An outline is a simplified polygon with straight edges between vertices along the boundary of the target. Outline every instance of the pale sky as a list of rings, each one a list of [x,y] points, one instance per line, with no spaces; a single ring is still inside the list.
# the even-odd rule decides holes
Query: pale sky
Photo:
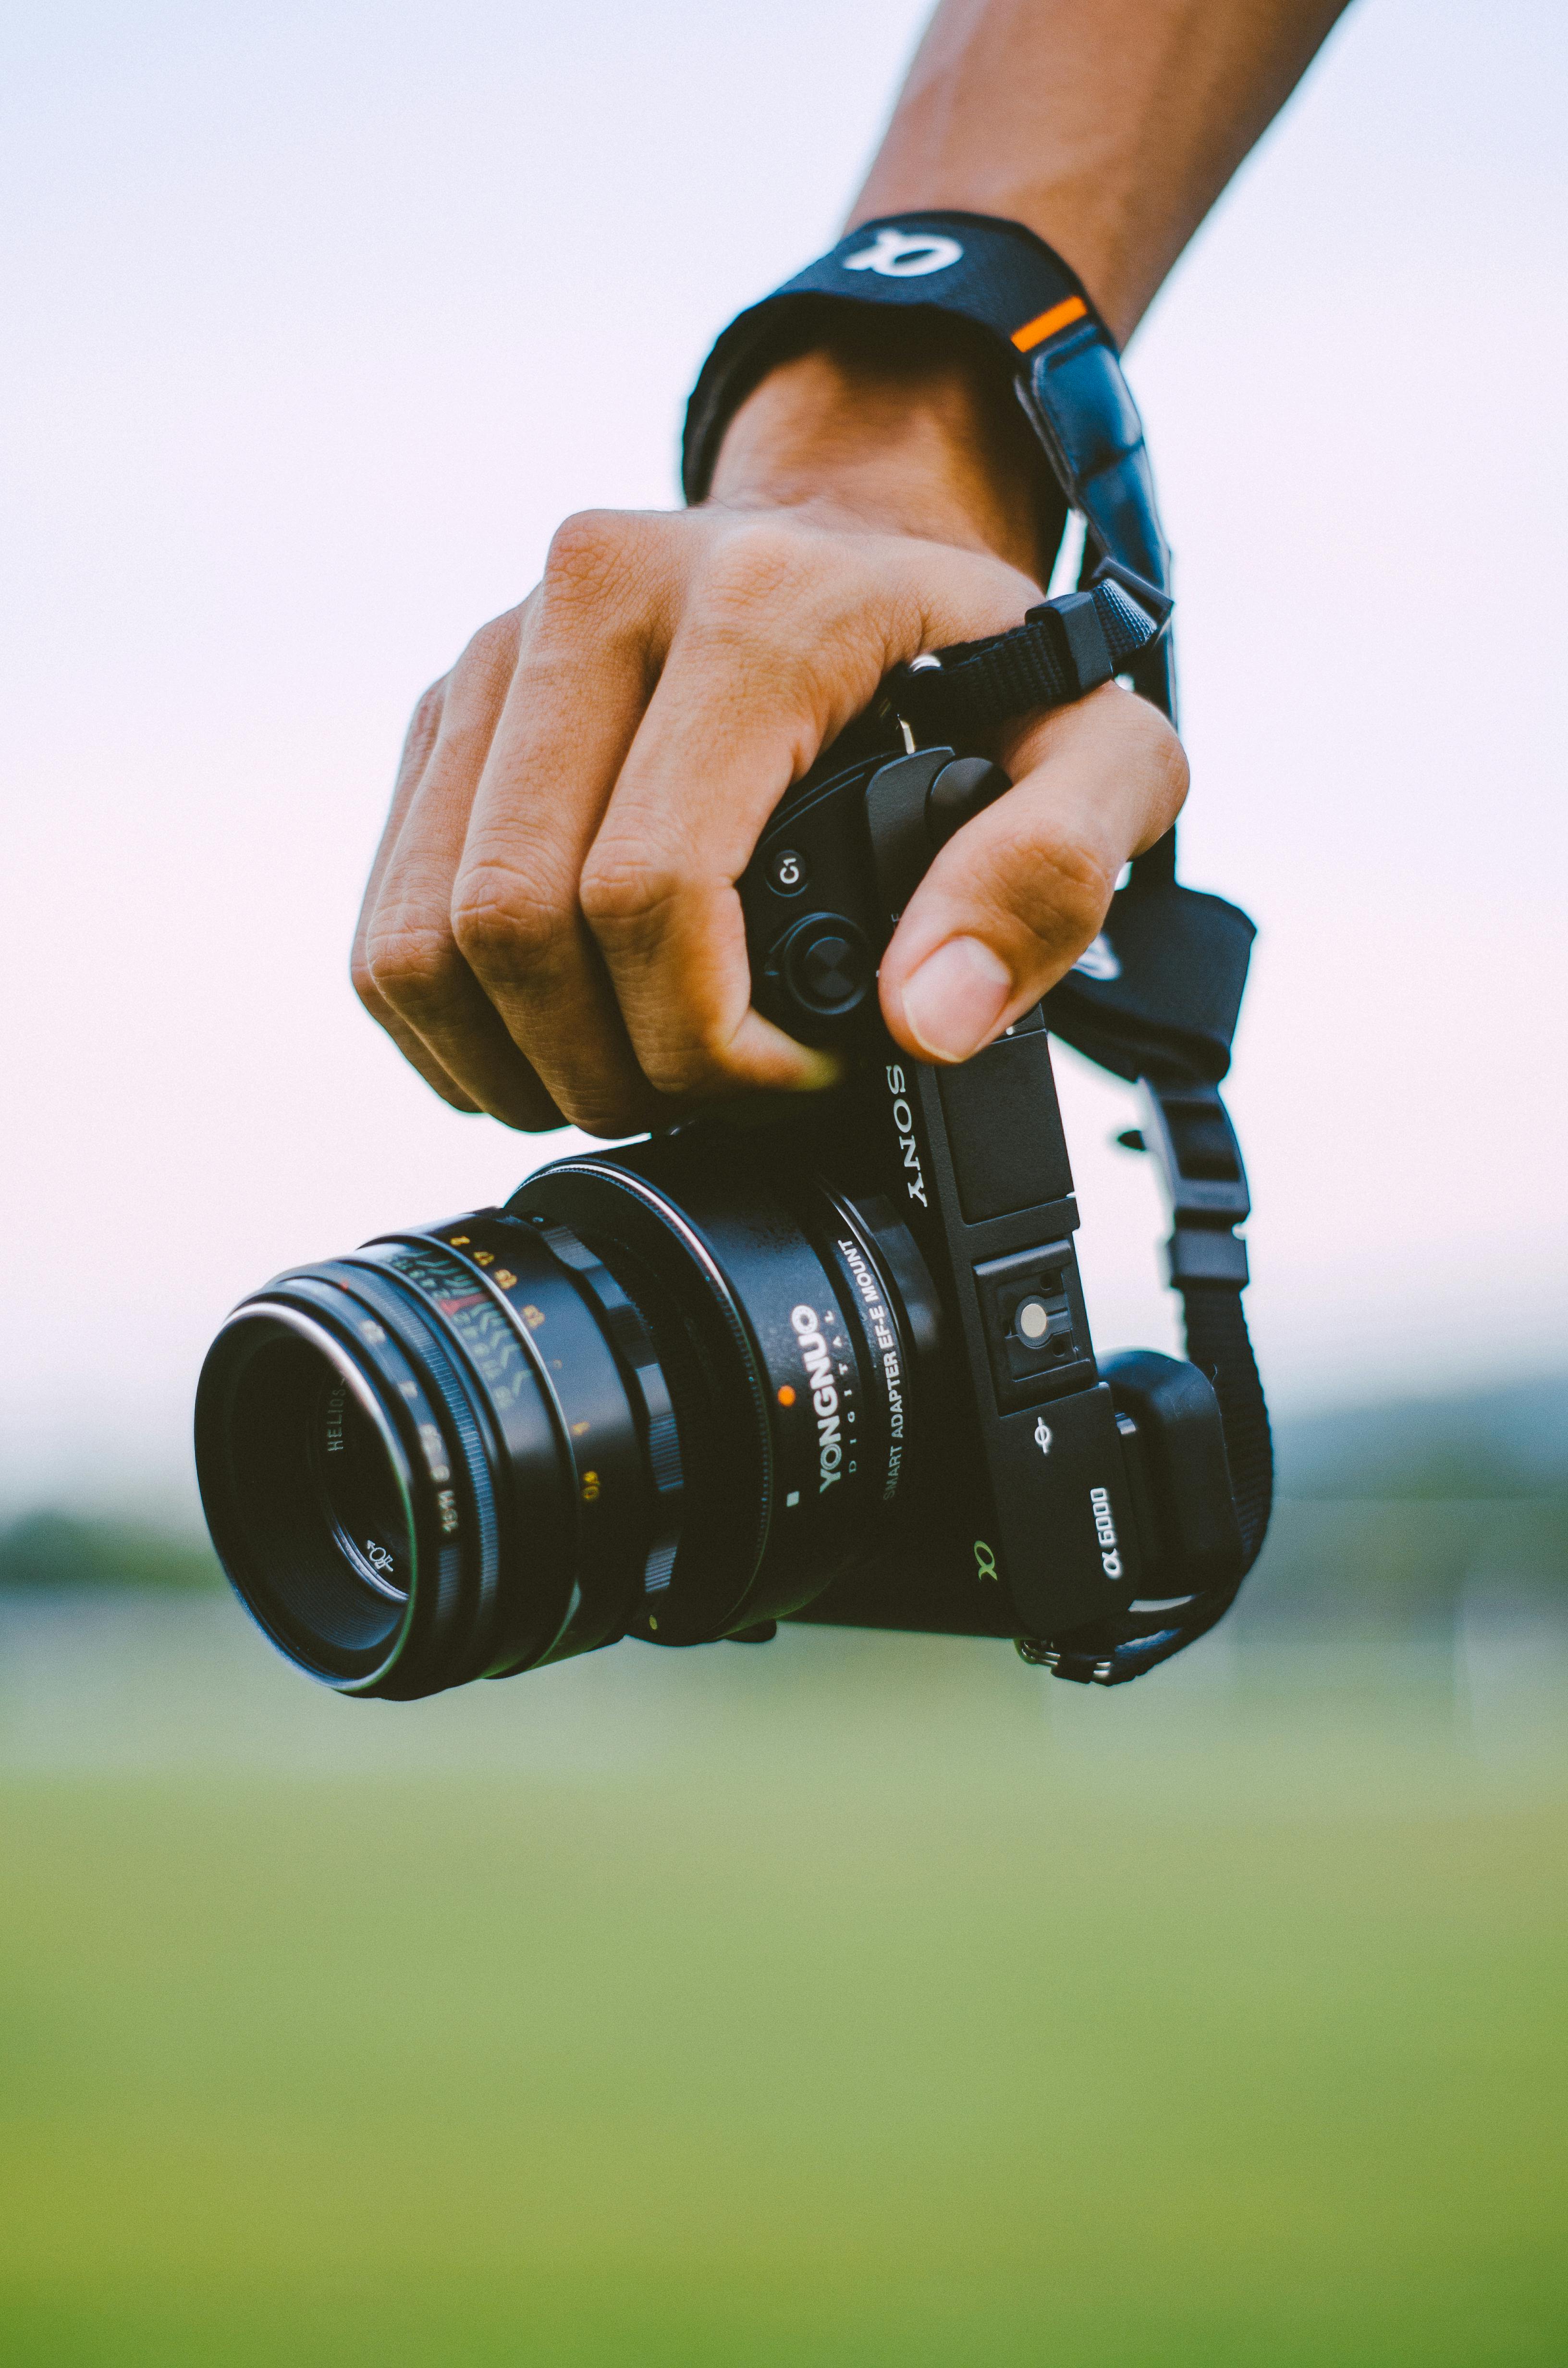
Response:
[[[4,932],[7,1151],[0,1188],[0,1503],[187,1486],[188,1401],[204,1347],[229,1304],[278,1267],[499,1196],[572,1138],[519,1138],[437,1103],[359,1011],[346,983],[346,944],[409,706],[480,622],[527,591],[557,518],[583,505],[669,506],[680,405],[708,339],[732,313],[832,240],[922,18],[902,0],[775,6],[299,5],[244,10],[64,0],[0,36],[6,341]],[[1566,15],[1554,0],[1361,0],[1300,97],[1198,241],[1129,354],[1174,542],[1192,796],[1182,831],[1186,876],[1246,905],[1261,929],[1231,1096],[1254,1177],[1252,1314],[1268,1382],[1282,1407],[1449,1388],[1568,1364],[1562,658]],[[1098,1342],[1172,1342],[1152,1257],[1158,1211],[1141,1164],[1107,1148],[1128,1101],[1062,1056]]]

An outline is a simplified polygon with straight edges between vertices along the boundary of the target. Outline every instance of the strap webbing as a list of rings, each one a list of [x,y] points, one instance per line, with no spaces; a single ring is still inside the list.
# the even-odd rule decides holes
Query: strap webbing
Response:
[[[1174,1204],[1171,1280],[1182,1301],[1187,1358],[1210,1381],[1218,1398],[1243,1556],[1227,1584],[1161,1600],[1160,1609],[1113,1617],[1058,1640],[1019,1640],[1019,1652],[1067,1679],[1108,1685],[1129,1681],[1182,1649],[1222,1617],[1263,1545],[1273,1498],[1272,1445],[1267,1408],[1241,1303],[1246,1277],[1245,1249],[1231,1229],[1249,1213],[1244,1167],[1214,1084],[1224,1076],[1245,977],[1253,925],[1238,909],[1162,879],[1137,881],[1114,900],[1103,937],[1111,963],[1096,976],[1070,973],[1044,1002],[1049,1025],[1107,1068],[1148,1082],[1167,1138],[1162,1159]],[[1036,607],[1013,632],[955,646],[896,669],[885,687],[885,707],[930,738],[962,746],[977,733],[1021,714],[1063,704],[1118,674],[1160,642],[1171,608],[1164,595],[1127,569],[1107,562],[1097,569],[1090,589]]]
[[[1243,1536],[1244,1562],[1237,1581],[1252,1568],[1264,1542],[1273,1505],[1273,1457],[1270,1424],[1239,1290],[1227,1285],[1195,1283],[1180,1290],[1187,1359],[1211,1381],[1219,1399],[1236,1510]]]
[[[949,648],[896,669],[886,689],[892,705],[925,740],[960,744],[974,734],[1037,710],[1066,704],[1125,671],[1161,635],[1171,604],[1152,586],[1104,567],[1091,589],[1041,604],[1028,612],[1024,624],[1007,632]]]

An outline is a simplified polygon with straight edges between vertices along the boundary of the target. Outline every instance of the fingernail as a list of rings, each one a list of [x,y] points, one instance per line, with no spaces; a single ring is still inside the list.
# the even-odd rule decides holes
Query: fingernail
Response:
[[[922,963],[903,989],[903,1003],[906,1023],[923,1051],[937,1061],[957,1062],[967,1059],[987,1043],[997,1031],[1014,988],[1010,973],[996,953],[973,938],[962,937],[949,941]]]

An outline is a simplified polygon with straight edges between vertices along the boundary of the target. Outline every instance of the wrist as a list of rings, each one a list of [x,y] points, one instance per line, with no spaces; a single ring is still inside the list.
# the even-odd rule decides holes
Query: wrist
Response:
[[[715,464],[710,499],[731,508],[787,508],[837,528],[911,535],[997,556],[1043,586],[1049,575],[1064,518],[1064,506],[1003,374],[961,337],[948,336],[937,347],[883,335],[876,346],[847,338],[783,359],[748,394],[729,424]]]

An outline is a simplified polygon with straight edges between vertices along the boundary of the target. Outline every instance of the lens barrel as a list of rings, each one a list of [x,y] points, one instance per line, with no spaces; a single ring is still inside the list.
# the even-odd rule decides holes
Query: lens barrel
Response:
[[[530,1178],[510,1203],[282,1275],[234,1311],[209,1353],[197,1398],[197,1462],[210,1529],[236,1591],[276,1645],[321,1680],[347,1692],[408,1698],[585,1652],[627,1634],[674,1645],[735,1634],[800,1609],[821,1592],[906,1487],[918,1369],[933,1349],[935,1295],[908,1236],[884,1213],[838,1198],[819,1181],[763,1181],[746,1164],[676,1136],[617,1158],[565,1160]]]

